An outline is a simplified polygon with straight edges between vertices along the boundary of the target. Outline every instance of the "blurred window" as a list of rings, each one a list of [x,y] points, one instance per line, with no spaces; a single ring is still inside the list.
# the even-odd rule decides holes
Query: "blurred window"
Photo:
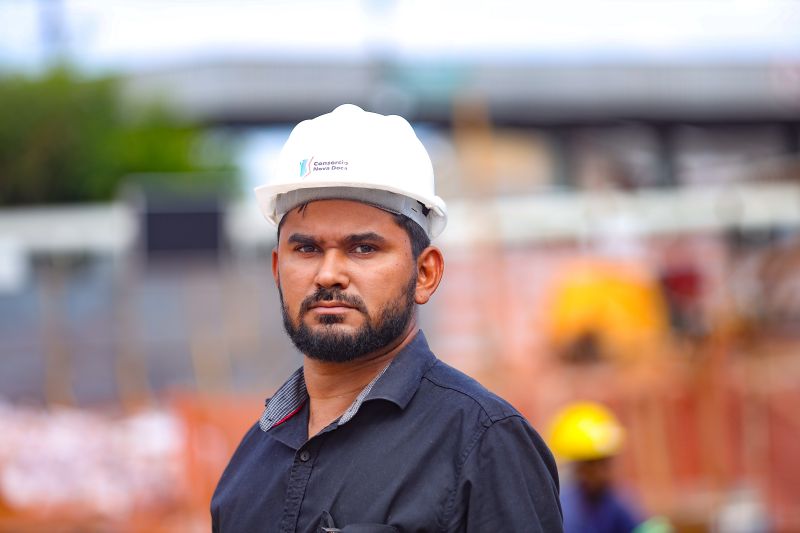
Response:
[[[576,130],[571,137],[572,162],[574,183],[578,188],[591,190],[604,189],[629,189],[656,185],[659,176],[658,157],[658,142],[653,129],[635,123],[603,127],[589,127]]]
[[[683,184],[728,183],[746,179],[756,173],[758,164],[775,161],[784,155],[786,151],[785,135],[777,125],[757,125],[737,127],[706,127],[682,126],[674,132],[677,181]]]

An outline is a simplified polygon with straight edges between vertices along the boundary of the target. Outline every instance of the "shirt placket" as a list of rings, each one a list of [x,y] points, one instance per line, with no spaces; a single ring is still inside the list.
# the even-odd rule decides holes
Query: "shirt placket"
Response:
[[[361,392],[341,417],[296,450],[290,472],[285,502],[279,529],[283,533],[290,533],[296,531],[299,517],[305,495],[324,434],[334,430],[354,417],[367,396],[389,366],[387,364]],[[293,417],[308,399],[303,378],[299,370],[292,379],[294,383],[280,391],[283,394],[276,394],[267,406],[261,418],[261,429],[267,431]],[[274,400],[281,407],[273,411],[271,404]]]
[[[290,472],[285,504],[279,530],[284,533],[290,533],[296,531],[299,514],[318,451],[317,439],[312,439],[296,451]]]

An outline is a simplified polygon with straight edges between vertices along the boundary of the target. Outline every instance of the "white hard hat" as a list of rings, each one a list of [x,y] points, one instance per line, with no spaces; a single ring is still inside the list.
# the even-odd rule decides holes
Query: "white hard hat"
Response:
[[[314,200],[329,199],[352,199],[373,205],[391,212],[406,215],[420,225],[431,239],[439,235],[446,225],[447,215],[445,202],[435,194],[433,170],[430,158],[408,122],[401,117],[393,115],[386,116],[365,111],[351,103],[337,107],[330,113],[300,123],[292,131],[279,156],[276,174],[271,182],[256,188],[255,193],[262,213],[272,224],[278,224],[283,215],[295,206]]]

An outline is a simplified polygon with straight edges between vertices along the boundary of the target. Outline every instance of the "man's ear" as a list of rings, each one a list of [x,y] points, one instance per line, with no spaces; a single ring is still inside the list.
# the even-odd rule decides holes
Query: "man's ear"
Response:
[[[272,272],[276,287],[280,287],[279,281],[278,258],[277,245],[272,251]]]
[[[434,246],[429,246],[422,251],[417,260],[417,280],[415,294],[415,302],[421,305],[427,303],[430,298],[436,290],[443,276],[444,265],[444,261],[442,252]]]

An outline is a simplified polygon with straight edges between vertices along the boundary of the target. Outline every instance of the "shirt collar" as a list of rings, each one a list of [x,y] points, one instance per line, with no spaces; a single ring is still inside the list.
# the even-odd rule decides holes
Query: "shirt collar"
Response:
[[[338,420],[338,425],[343,425],[354,417],[364,402],[379,399],[389,400],[404,409],[418,388],[421,378],[437,359],[430,351],[424,334],[420,330],[412,340],[358,395],[354,401]],[[299,412],[308,399],[308,395],[304,378],[303,367],[293,373],[267,402],[259,421],[260,428],[265,432],[284,423]]]
[[[380,379],[365,398],[364,402],[379,399],[390,401],[395,404],[401,409],[405,408],[418,389],[423,376],[433,365],[437,360],[429,348],[424,333],[420,330],[411,341],[393,360]]]
[[[304,378],[303,368],[301,367],[294,372],[290,377],[276,392],[271,398],[267,399],[265,407],[259,421],[260,428],[265,432],[281,424],[296,414],[307,400],[308,396]]]

